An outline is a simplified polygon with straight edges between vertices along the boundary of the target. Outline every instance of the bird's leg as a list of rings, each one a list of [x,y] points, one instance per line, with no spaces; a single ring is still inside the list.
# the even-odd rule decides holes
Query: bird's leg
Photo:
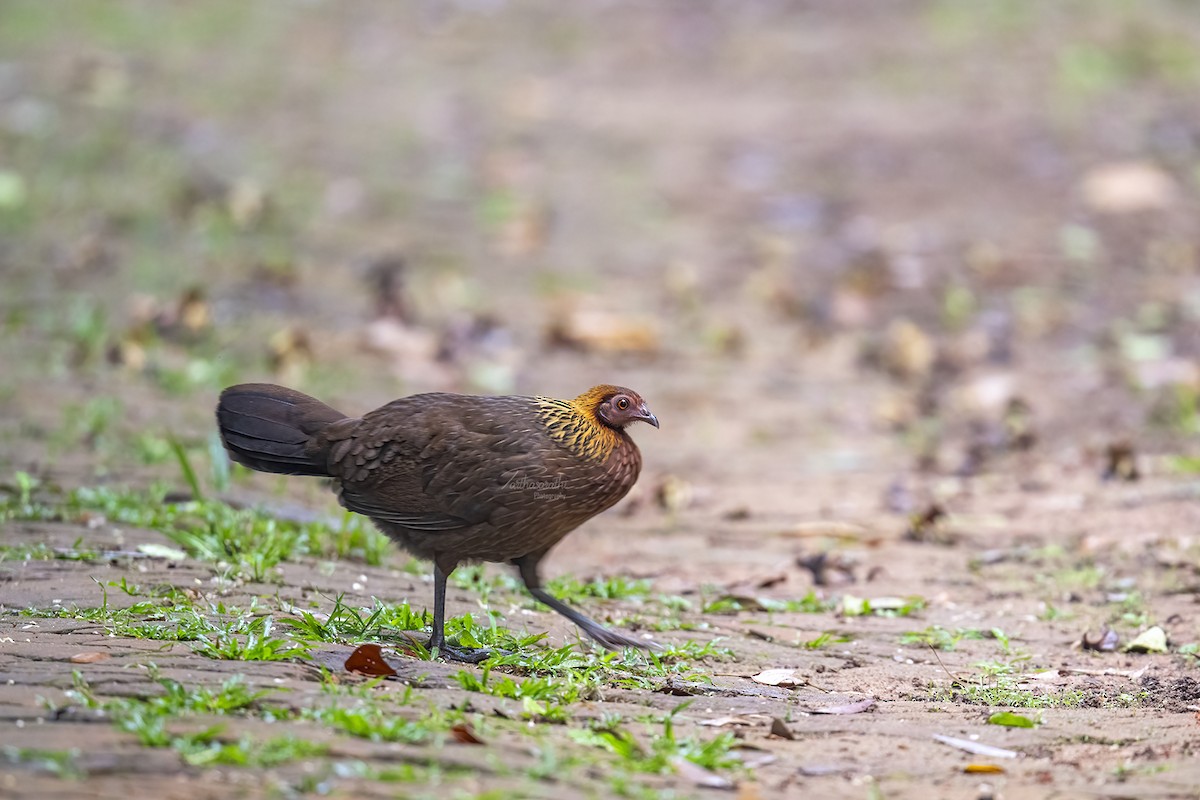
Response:
[[[541,551],[513,560],[526,587],[533,597],[576,624],[589,637],[607,649],[615,650],[627,647],[646,649],[656,649],[657,645],[646,640],[639,640],[618,632],[610,630],[554,597],[542,587],[538,567],[541,559],[547,551]]]
[[[436,650],[438,654],[446,659],[471,663],[478,663],[491,656],[491,651],[485,648],[461,648],[448,645],[445,640],[445,596],[447,579],[456,567],[456,563],[450,562],[444,570],[442,561],[435,560],[434,571],[434,612],[433,627],[428,647],[431,653]]]
[[[445,597],[448,574],[442,570],[441,566],[435,563],[434,570],[434,616],[431,637],[429,643],[429,649],[443,649],[445,645]]]

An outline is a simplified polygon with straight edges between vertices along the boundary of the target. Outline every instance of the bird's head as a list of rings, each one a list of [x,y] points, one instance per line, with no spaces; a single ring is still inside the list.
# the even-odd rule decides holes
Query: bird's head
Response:
[[[591,411],[600,422],[612,428],[621,429],[633,422],[645,422],[659,428],[659,422],[638,393],[627,388],[609,385],[600,385],[577,397],[572,404]]]

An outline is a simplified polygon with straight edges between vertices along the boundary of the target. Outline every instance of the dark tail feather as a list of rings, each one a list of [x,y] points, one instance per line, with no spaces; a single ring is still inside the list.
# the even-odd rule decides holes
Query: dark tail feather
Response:
[[[255,470],[281,474],[327,476],[328,439],[320,434],[330,425],[345,419],[345,415],[309,396],[297,391],[271,384],[244,384],[228,388],[221,394],[216,413],[221,438],[232,459]]]

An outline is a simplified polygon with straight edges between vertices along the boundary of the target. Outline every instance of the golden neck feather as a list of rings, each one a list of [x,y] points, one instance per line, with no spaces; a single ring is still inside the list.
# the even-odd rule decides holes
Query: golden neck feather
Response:
[[[535,397],[542,421],[547,427],[552,438],[565,445],[575,454],[602,461],[607,459],[612,452],[624,439],[624,434],[601,421],[596,414],[596,409],[604,396],[616,390],[614,386],[598,386],[571,400],[562,400],[545,397]]]

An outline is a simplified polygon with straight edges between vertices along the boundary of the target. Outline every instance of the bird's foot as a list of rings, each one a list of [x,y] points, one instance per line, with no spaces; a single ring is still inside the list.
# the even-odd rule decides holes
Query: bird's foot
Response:
[[[444,643],[436,643],[431,641],[429,648],[432,658],[439,658],[449,661],[455,661],[467,663],[478,664],[493,655],[493,651],[487,648],[467,648],[454,646]]]
[[[648,650],[661,650],[662,646],[648,639],[638,639],[620,632],[609,629],[596,624],[592,626],[581,628],[589,637],[605,648],[611,650],[619,650],[627,647]]]

